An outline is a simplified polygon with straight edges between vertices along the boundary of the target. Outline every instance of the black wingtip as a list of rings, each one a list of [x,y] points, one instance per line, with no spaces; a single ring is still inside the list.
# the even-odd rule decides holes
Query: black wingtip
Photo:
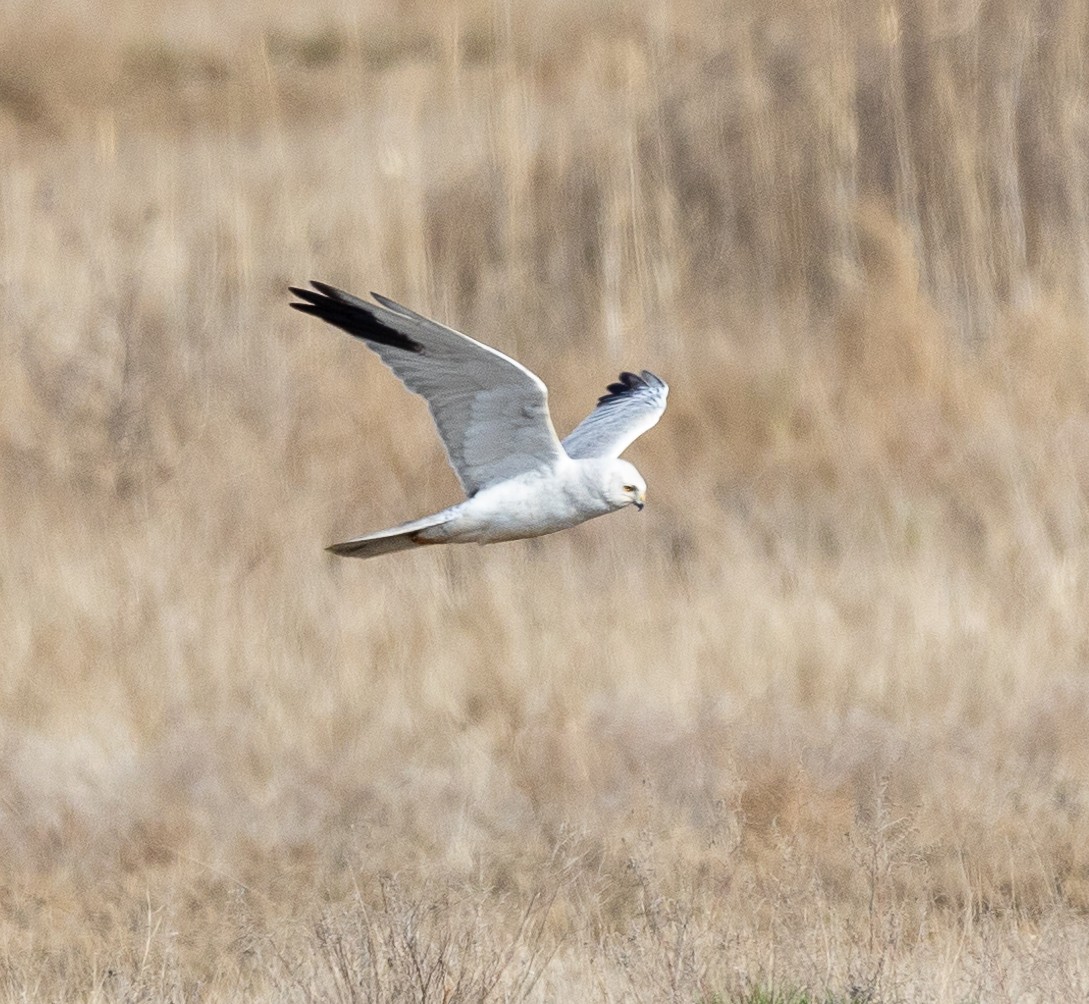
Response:
[[[607,393],[599,398],[598,405],[606,404],[632,396],[645,388],[650,389],[661,389],[665,387],[664,381],[649,371],[644,370],[639,374],[627,371],[621,372],[617,382],[612,383],[607,386]]]
[[[305,309],[321,303],[328,295],[314,289],[309,289],[304,287],[290,286],[287,288],[291,294],[305,302],[301,303],[291,302],[290,306],[297,309]],[[317,283],[311,282],[312,285],[317,287]]]
[[[289,291],[302,302],[290,302],[289,307],[318,318],[364,341],[419,354],[424,352],[424,347],[387,320],[390,316],[399,317],[395,313],[375,304],[368,303],[331,285],[315,280],[310,280],[311,289],[289,286]]]
[[[310,280],[310,284],[313,288],[326,297],[342,302],[350,302],[354,299],[348,294],[336,287],[318,280]]]

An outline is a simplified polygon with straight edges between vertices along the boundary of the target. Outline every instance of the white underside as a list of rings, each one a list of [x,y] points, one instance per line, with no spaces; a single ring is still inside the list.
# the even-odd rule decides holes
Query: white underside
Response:
[[[618,506],[607,503],[588,481],[580,464],[571,462],[560,468],[528,473],[483,489],[471,498],[436,515],[444,518],[442,523],[421,531],[416,538],[421,542],[471,542],[486,543],[513,540],[543,535],[565,529],[615,510]]]
[[[535,537],[560,531],[622,508],[634,499],[619,488],[624,482],[639,479],[636,471],[624,462],[613,459],[564,459],[561,463],[536,469],[483,488],[467,500],[435,514],[334,545],[329,549],[338,555],[365,558],[430,544],[474,542],[489,543]],[[617,464],[622,464],[626,470],[616,471]]]

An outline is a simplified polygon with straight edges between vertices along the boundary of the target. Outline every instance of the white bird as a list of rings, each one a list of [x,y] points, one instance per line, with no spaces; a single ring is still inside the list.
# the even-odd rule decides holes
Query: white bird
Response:
[[[646,484],[634,466],[618,457],[629,444],[657,423],[666,406],[668,386],[651,372],[622,373],[590,414],[560,443],[548,412],[546,385],[527,368],[500,352],[373,292],[375,305],[326,284],[312,281],[313,290],[289,287],[301,301],[290,306],[321,319],[364,341],[410,390],[425,398],[467,499],[440,512],[328,547],[336,555],[366,558],[429,544],[508,541],[552,533],[633,504],[641,511],[645,503]]]

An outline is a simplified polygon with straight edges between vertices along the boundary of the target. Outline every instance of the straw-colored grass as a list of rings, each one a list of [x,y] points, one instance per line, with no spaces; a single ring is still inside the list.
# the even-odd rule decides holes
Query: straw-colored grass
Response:
[[[278,5],[132,2],[107,13],[73,2],[47,7],[17,1],[0,10],[0,642],[0,1000],[1074,1001],[1089,996],[1089,310],[1089,16],[1083,3],[623,2]],[[313,278],[384,292],[515,354],[551,385],[557,426],[569,429],[620,368],[652,368],[673,385],[669,412],[629,453],[648,481],[650,505],[548,539],[486,548],[438,548],[365,563],[331,560],[322,545],[441,507],[458,495],[424,408],[352,340],[286,309],[286,284]]]

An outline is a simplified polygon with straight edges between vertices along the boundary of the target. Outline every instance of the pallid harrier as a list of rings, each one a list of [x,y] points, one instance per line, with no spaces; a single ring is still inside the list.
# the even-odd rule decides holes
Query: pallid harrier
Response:
[[[321,319],[364,341],[410,390],[426,399],[450,460],[468,499],[441,512],[328,547],[336,555],[367,558],[428,544],[505,541],[549,534],[630,505],[643,509],[646,485],[636,468],[618,456],[634,440],[657,423],[666,406],[668,385],[652,373],[622,373],[591,413],[561,443],[554,430],[547,407],[547,388],[535,374],[504,354],[374,293],[375,305],[328,285],[314,281],[312,289],[290,288],[301,301],[290,306]]]

